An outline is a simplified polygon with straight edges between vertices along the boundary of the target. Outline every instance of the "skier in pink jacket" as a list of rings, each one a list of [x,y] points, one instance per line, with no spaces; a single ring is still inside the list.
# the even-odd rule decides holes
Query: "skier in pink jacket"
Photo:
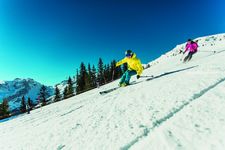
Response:
[[[190,61],[192,57],[192,55],[196,53],[197,51],[198,46],[197,42],[195,42],[190,39],[188,39],[185,49],[186,50],[182,53],[184,54],[188,51],[189,51],[188,55],[184,58],[183,62]]]

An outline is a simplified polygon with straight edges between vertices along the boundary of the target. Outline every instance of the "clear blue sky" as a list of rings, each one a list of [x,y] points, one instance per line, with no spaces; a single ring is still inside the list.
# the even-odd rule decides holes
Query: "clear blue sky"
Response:
[[[69,76],[75,75],[76,71],[82,61],[86,63],[97,64],[99,56],[105,63],[109,63],[113,59],[119,60],[124,57],[124,51],[127,49],[132,49],[142,61],[142,63],[146,63],[166,52],[176,46],[176,44],[183,43],[189,38],[194,38],[207,35],[221,33],[225,32],[225,0],[188,0],[131,0],[0,0],[0,80],[12,80],[17,77],[22,78],[32,78],[42,83],[49,85],[53,85],[65,79]]]

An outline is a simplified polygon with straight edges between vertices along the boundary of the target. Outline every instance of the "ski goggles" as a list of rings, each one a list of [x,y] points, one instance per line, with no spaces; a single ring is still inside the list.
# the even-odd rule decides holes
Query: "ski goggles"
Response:
[[[128,53],[124,55],[127,57],[131,57],[132,55],[132,53]]]

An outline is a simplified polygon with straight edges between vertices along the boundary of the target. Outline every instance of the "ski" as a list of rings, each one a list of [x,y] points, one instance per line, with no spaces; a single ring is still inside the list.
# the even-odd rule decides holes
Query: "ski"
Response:
[[[118,89],[121,88],[119,85],[118,87],[116,87],[106,90],[99,92],[102,96],[103,95],[109,93]],[[123,85],[122,88],[132,85],[139,83],[139,82],[134,81],[132,82],[128,85],[123,87]]]
[[[99,92],[101,95],[106,94],[118,89],[119,88],[121,87],[117,87],[103,91]]]

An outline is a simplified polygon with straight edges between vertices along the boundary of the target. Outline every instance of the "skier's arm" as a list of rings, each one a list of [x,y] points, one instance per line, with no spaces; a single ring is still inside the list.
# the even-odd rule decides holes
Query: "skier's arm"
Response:
[[[185,52],[189,50],[188,49],[190,48],[190,45],[189,44],[186,44],[185,49],[186,50],[182,53],[187,53]]]
[[[142,73],[143,69],[143,67],[140,60],[139,61],[137,65],[138,65],[137,68],[138,66],[137,75],[139,75],[139,77]]]
[[[193,49],[197,51],[198,47],[198,44],[196,43],[193,44]]]
[[[188,47],[186,47],[184,52],[183,53],[183,54],[187,52],[186,51],[188,50]]]
[[[120,61],[116,63],[116,67],[117,67],[125,63],[126,63],[126,58],[125,58]]]

